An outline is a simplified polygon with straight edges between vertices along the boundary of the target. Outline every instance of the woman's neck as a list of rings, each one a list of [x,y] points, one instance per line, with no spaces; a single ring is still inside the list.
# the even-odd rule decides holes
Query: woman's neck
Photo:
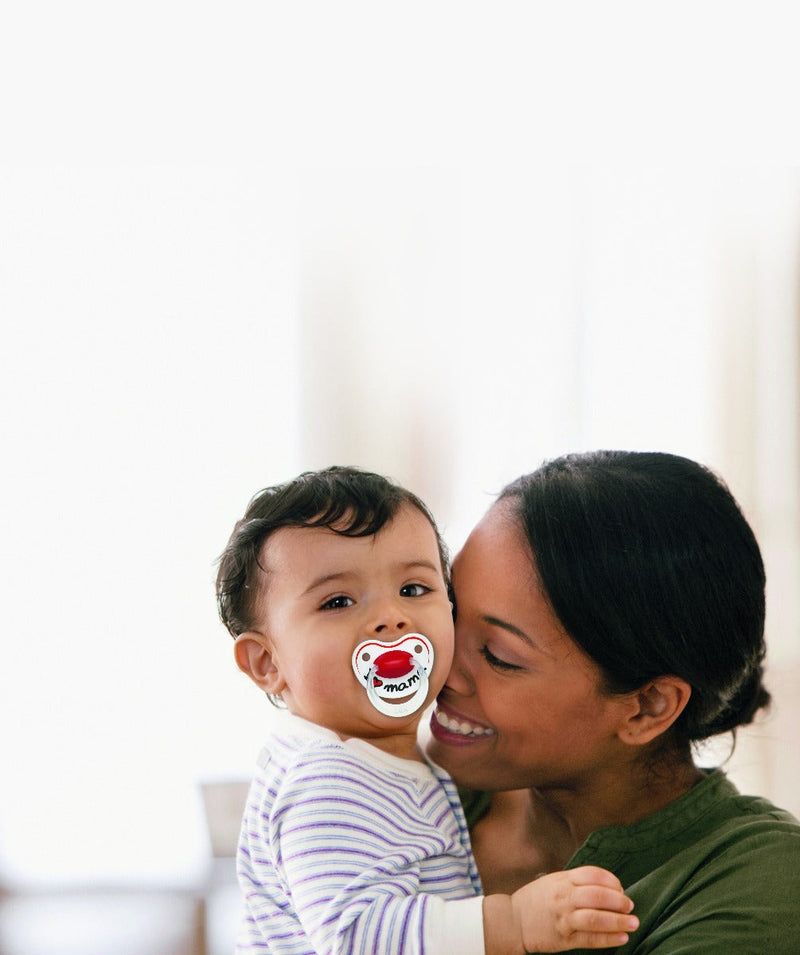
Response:
[[[686,793],[703,778],[703,774],[690,762],[675,765],[651,766],[642,772],[613,776],[593,786],[590,792],[566,788],[542,788],[528,790],[528,818],[536,840],[547,838],[548,829],[555,834],[551,842],[555,850],[568,855],[562,862],[562,867],[593,831],[604,827],[631,825],[658,812]]]
[[[600,779],[595,776],[591,790],[582,791],[566,787],[544,787],[493,793],[489,811],[471,830],[472,847],[486,894],[501,892],[510,893],[542,874],[563,869],[593,831],[607,826],[630,825],[658,812],[689,791],[704,775],[689,762],[682,761],[668,768],[638,773],[628,766],[626,772],[609,772]]]

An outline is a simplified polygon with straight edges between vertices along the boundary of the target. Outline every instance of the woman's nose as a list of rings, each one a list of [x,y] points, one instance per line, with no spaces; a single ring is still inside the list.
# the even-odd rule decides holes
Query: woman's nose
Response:
[[[467,660],[467,655],[464,649],[464,640],[459,640],[457,628],[456,630],[453,659],[450,670],[446,679],[445,684],[450,690],[463,696],[467,696],[472,693],[474,687],[471,674]]]

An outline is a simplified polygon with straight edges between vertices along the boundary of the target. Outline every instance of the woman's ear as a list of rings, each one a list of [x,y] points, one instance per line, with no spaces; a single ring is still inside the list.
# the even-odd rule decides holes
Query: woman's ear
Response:
[[[644,745],[665,732],[674,724],[685,708],[691,696],[691,686],[683,679],[675,676],[667,675],[656,678],[631,695],[631,706],[620,735],[625,742],[634,745]]]
[[[280,694],[287,684],[281,674],[270,640],[266,635],[253,631],[247,631],[238,636],[234,644],[234,654],[237,665],[257,686],[270,695]]]

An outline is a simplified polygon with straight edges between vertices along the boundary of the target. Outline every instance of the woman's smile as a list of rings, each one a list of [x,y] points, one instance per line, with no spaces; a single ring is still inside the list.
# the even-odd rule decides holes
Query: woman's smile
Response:
[[[452,711],[447,711],[443,705],[439,703],[433,713],[430,726],[432,734],[440,741],[454,745],[481,740],[494,735],[494,730],[487,726],[472,721]]]

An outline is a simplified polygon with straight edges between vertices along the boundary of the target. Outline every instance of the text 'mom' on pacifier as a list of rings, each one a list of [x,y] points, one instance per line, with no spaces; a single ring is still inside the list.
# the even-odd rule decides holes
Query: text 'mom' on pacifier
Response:
[[[368,697],[373,707],[384,715],[404,717],[421,708],[426,702],[429,684],[428,676],[432,668],[434,656],[433,648],[429,640],[421,634],[411,633],[392,643],[384,643],[374,639],[364,641],[357,646],[352,657],[352,666],[357,678],[365,686]]]

